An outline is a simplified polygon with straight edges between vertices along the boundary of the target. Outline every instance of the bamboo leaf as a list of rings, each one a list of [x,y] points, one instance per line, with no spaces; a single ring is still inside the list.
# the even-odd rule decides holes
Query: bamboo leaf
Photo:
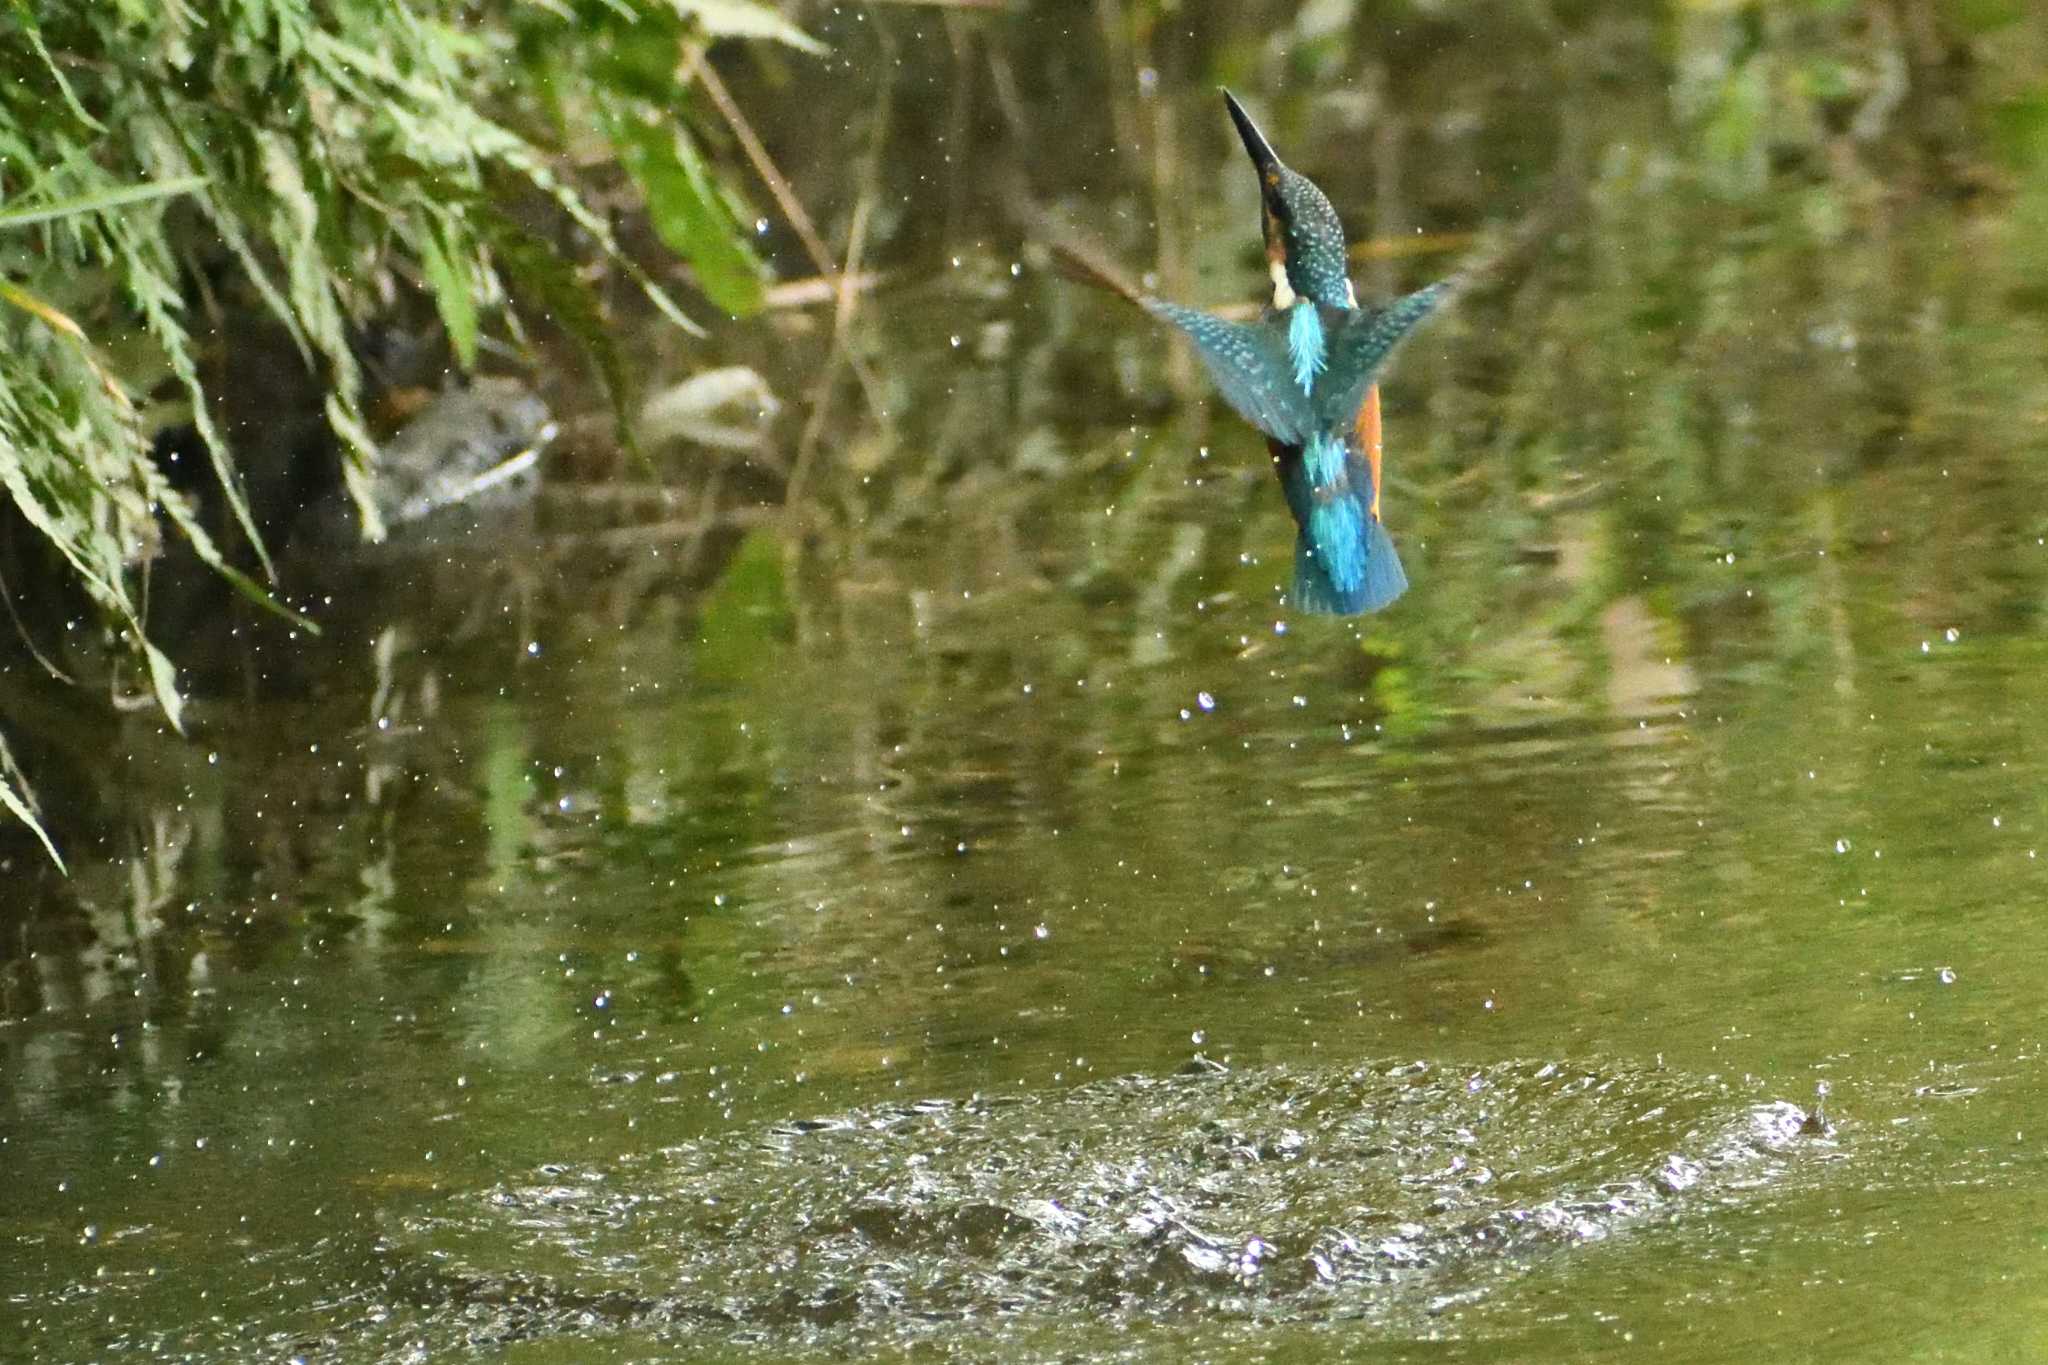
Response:
[[[68,870],[51,837],[40,821],[30,801],[30,790],[2,736],[0,736],[0,806],[19,820],[35,835],[59,870],[68,874]]]
[[[0,210],[0,229],[18,227],[187,194],[203,187],[208,182],[204,176],[188,176],[86,194],[54,203],[26,208]]]
[[[705,295],[726,312],[740,316],[758,310],[763,292],[762,267],[724,206],[686,132],[677,126],[648,124],[625,116],[612,119],[612,133],[623,154],[625,167],[645,194],[652,223],[665,245],[691,264]]]
[[[223,434],[216,426],[182,319],[182,297],[172,283],[163,240],[137,236],[123,220],[106,220],[110,236],[123,251],[127,290],[191,402],[192,420],[205,446],[228,507],[242,529],[266,576],[274,577],[274,570]]]
[[[468,371],[475,368],[478,336],[478,318],[474,294],[464,268],[442,246],[437,234],[431,230],[422,234],[419,245],[421,267],[462,368]]]
[[[769,6],[751,0],[670,0],[671,7],[682,17],[696,22],[713,38],[751,38],[780,42],[814,55],[821,55],[829,49]]]
[[[137,636],[149,672],[153,694],[170,725],[179,733],[183,733],[183,699],[177,688],[175,667],[161,649],[141,635],[138,629]]]
[[[378,456],[376,443],[351,408],[336,396],[329,396],[324,409],[330,424],[349,449],[343,464],[344,482],[362,521],[365,538],[375,544],[386,539],[387,530],[374,496],[373,479]]]
[[[516,287],[526,292],[547,316],[581,346],[600,376],[612,404],[615,427],[623,443],[632,445],[632,381],[613,334],[591,291],[577,278],[571,264],[551,246],[507,220],[494,217],[486,221],[490,245]]]
[[[58,88],[68,109],[82,123],[96,133],[103,133],[106,127],[88,112],[78,98],[72,85],[48,49],[34,10],[23,0],[14,0],[13,8],[17,20],[46,71]]]

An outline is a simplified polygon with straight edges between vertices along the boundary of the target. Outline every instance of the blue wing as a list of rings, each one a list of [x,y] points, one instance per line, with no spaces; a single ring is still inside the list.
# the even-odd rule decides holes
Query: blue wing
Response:
[[[1288,351],[1285,324],[1274,320],[1251,323],[1232,322],[1200,310],[1151,298],[1142,298],[1139,303],[1154,316],[1177,327],[1191,339],[1224,400],[1247,421],[1268,436],[1295,445],[1305,441],[1312,427],[1311,401],[1294,379],[1295,367]]]
[[[1400,298],[1384,308],[1364,307],[1346,312],[1328,340],[1328,362],[1314,392],[1314,415],[1330,429],[1344,429],[1352,423],[1390,353],[1401,340],[1451,293],[1455,283],[1443,280]]]

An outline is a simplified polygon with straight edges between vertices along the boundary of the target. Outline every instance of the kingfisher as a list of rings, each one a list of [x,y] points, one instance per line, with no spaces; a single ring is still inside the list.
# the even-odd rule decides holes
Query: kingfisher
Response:
[[[1452,292],[1455,280],[1440,281],[1382,306],[1360,305],[1348,273],[1346,241],[1340,219],[1326,195],[1311,180],[1285,165],[1235,97],[1225,90],[1225,103],[1260,180],[1262,233],[1273,292],[1257,321],[1239,322],[1135,291],[1070,250],[1065,254],[1092,281],[1119,293],[1189,337],[1225,402],[1265,435],[1297,530],[1293,600],[1297,611],[1355,616],[1383,609],[1406,591],[1407,578],[1380,515],[1381,443],[1377,378],[1396,345]]]

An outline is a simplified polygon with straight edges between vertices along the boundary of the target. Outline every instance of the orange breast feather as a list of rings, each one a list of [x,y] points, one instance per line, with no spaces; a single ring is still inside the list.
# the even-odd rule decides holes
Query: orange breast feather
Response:
[[[1382,450],[1381,412],[1379,391],[1376,383],[1369,390],[1356,418],[1355,431],[1360,446],[1368,460],[1373,482],[1373,493],[1370,511],[1375,520],[1380,520],[1380,505]]]

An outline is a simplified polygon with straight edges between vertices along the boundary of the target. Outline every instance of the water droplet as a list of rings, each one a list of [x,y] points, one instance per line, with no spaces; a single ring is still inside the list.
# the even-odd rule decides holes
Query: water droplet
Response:
[[[1850,851],[1851,845],[1849,841],[1843,838],[1838,838],[1835,842],[1834,847],[1836,854],[1845,854]]]
[[[766,235],[770,229],[770,220],[765,216],[756,218],[754,225],[754,230],[757,235]]]
[[[1198,705],[1205,712],[1214,711],[1216,703],[1212,694],[1207,691],[1199,691],[1197,698]]]
[[[1948,627],[1944,633],[1944,638],[1947,643],[1956,643],[1960,637],[1960,633],[1958,629],[1954,627]]]
[[[1191,1041],[1196,1045],[1203,1045],[1206,1041],[1206,1030],[1196,1029],[1191,1032]]]

